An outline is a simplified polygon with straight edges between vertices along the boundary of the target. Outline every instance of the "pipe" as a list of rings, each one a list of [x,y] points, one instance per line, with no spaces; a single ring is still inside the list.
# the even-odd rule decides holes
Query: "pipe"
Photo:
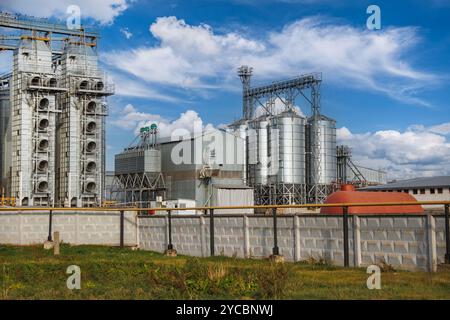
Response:
[[[348,207],[344,205],[343,210],[343,237],[344,261],[344,265],[345,267],[349,267],[349,248],[348,229]]]
[[[52,241],[52,210],[49,210],[49,226],[48,237],[48,241]]]
[[[168,250],[173,250],[172,237],[172,217],[171,212],[173,211],[168,211],[168,226],[169,230],[168,241]],[[177,205],[174,206],[177,207]]]
[[[445,264],[450,264],[450,243],[449,216],[449,204],[447,204],[444,206],[445,210],[445,230],[446,244]]]
[[[122,209],[120,212],[120,247],[124,248],[124,212]]]
[[[214,209],[210,209],[209,212],[210,210],[210,255],[213,256],[215,255],[214,240]]]
[[[279,251],[277,233],[277,209],[275,208],[272,209],[273,219],[273,224],[274,242],[273,253],[271,253],[275,256],[277,256],[279,255]]]

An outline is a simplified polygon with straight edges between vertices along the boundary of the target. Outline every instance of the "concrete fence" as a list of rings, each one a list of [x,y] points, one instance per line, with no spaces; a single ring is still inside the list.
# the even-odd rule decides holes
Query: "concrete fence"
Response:
[[[436,270],[438,264],[444,262],[445,246],[444,216],[427,215],[391,216],[383,215],[357,216],[351,215],[349,219],[349,249],[350,266],[364,266],[383,263],[389,264],[398,269],[415,270]],[[321,260],[331,264],[344,265],[343,245],[343,218],[336,216],[320,216],[291,215],[278,217],[278,248],[287,261],[298,261],[310,259]],[[216,254],[228,256],[264,258],[271,255],[274,241],[272,217],[252,215],[217,215],[214,219],[214,245]],[[172,216],[172,244],[179,254],[204,257],[209,256],[210,250],[210,228],[209,216]],[[139,244],[141,249],[163,252],[169,244],[168,216],[139,216]]]
[[[120,245],[120,216],[119,212],[98,211],[82,211],[78,212],[64,211],[52,211],[52,232],[59,231],[61,241],[77,245]],[[49,232],[50,216],[49,211],[44,211],[22,212],[12,211],[12,212],[0,212],[0,244],[29,245],[42,243],[47,239]],[[124,245],[137,245],[137,217],[136,212],[128,211],[124,213]]]
[[[399,269],[435,271],[438,264],[443,263],[446,249],[445,238],[445,223],[443,215],[378,215],[362,216],[349,215],[349,250],[350,266],[364,266],[372,264],[387,263]],[[310,259],[323,260],[331,264],[344,265],[343,216],[293,215],[282,215],[277,217],[278,223],[278,248],[287,261],[298,261]],[[274,244],[273,218],[269,216],[255,215],[218,215],[214,219],[214,249],[216,255],[261,258],[271,256]],[[66,243],[76,244],[119,245],[121,241],[121,220],[119,212],[104,211],[52,211],[52,231],[59,231],[61,240]],[[0,212],[0,244],[26,245],[43,243],[47,239],[49,231],[49,211],[19,212]],[[133,211],[125,211],[123,222],[123,244],[127,246],[138,246],[142,249],[162,252],[167,249],[169,242],[169,221],[166,213],[152,216],[139,216]],[[205,257],[210,255],[210,216],[200,216],[172,215],[172,243],[178,253],[193,256]]]

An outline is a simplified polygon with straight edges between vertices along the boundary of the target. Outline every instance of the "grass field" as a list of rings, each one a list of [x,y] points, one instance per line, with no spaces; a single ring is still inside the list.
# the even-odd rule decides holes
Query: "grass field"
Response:
[[[53,256],[53,252],[44,250],[41,246],[17,247],[0,245],[0,299],[7,299],[450,299],[450,271],[441,271],[437,273],[409,272],[391,270],[381,273],[381,290],[369,290],[366,286],[367,274],[365,269],[346,269],[312,262],[275,264],[266,260],[249,260],[220,257],[211,258],[169,257],[153,252],[97,246],[74,246],[62,245],[60,256]],[[81,268],[81,290],[69,290],[66,286],[67,277],[66,268],[74,264]]]

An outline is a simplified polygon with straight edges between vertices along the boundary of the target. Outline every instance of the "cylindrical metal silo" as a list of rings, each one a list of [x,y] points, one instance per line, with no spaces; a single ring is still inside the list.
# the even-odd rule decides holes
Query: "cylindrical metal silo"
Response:
[[[249,186],[254,186],[255,184],[256,169],[257,159],[257,132],[255,128],[255,122],[251,120],[248,124],[247,137],[246,147],[247,157],[247,161],[246,165],[247,169],[247,182]]]
[[[305,129],[306,119],[301,117],[292,110],[287,110],[271,118],[270,123],[270,176],[271,186],[272,202],[279,204],[286,204],[303,203],[305,198],[306,188],[306,177],[305,170],[306,166],[305,153]]]
[[[314,134],[313,118],[308,118],[307,133],[308,152],[307,163],[307,169],[308,183],[311,188],[314,184],[326,186],[331,184],[336,181],[336,122],[332,119],[321,115],[318,121],[318,135]],[[314,152],[315,148],[319,149],[315,152]]]
[[[270,124],[270,132],[271,146],[270,155],[272,160],[278,159],[278,163],[271,162],[271,174],[272,180],[278,183],[305,184],[306,180],[305,171],[305,119],[301,117],[292,111],[285,111],[272,118]]]
[[[268,129],[269,121],[265,116],[256,120],[257,144],[257,161],[255,181],[256,184],[267,185],[268,181],[268,164],[269,160],[268,155]]]

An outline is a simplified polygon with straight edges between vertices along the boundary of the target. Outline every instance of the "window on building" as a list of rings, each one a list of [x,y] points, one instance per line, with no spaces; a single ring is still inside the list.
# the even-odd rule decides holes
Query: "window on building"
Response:
[[[420,194],[425,194],[425,189],[420,189]]]
[[[413,189],[413,194],[418,194],[418,190],[417,189]]]
[[[442,194],[443,193],[443,189],[441,188],[437,188],[437,192],[438,194]]]
[[[430,189],[430,194],[435,194],[435,189],[433,188]]]
[[[410,190],[406,189],[402,192],[407,193],[409,193],[409,191]]]

